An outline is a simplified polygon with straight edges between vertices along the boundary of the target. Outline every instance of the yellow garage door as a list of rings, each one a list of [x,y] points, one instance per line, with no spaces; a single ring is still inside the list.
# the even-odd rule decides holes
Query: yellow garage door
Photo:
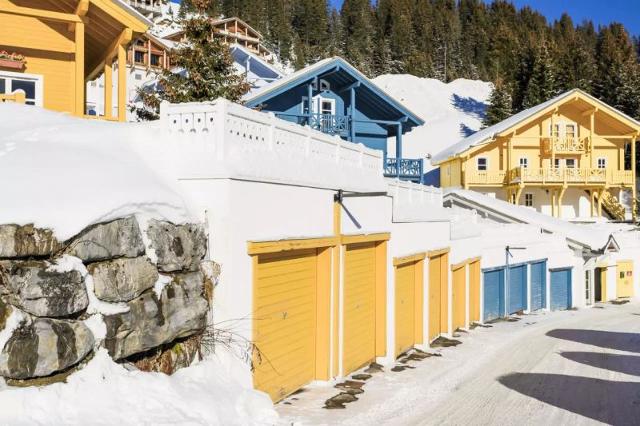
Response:
[[[395,327],[396,345],[395,352],[396,356],[400,355],[417,344],[422,343],[423,327],[423,260],[418,260],[396,265],[395,282],[396,287],[395,292]]]
[[[469,323],[480,321],[480,299],[480,261],[476,260],[469,264]]]
[[[344,324],[343,347],[343,374],[346,375],[360,368],[375,359],[375,329],[376,251],[376,243],[362,243],[346,245],[344,267],[344,309],[343,318]]]
[[[631,297],[634,295],[633,280],[633,261],[617,261],[617,297]]]
[[[316,302],[317,248],[260,255],[254,261],[254,338],[257,349],[254,383],[256,388],[268,393],[274,401],[278,401],[315,379]]]
[[[448,332],[448,253],[429,257],[429,336],[430,340],[437,338],[440,334]]]
[[[452,300],[453,308],[453,329],[465,328],[466,312],[466,265],[461,265],[453,270],[453,283],[452,294],[453,302]]]

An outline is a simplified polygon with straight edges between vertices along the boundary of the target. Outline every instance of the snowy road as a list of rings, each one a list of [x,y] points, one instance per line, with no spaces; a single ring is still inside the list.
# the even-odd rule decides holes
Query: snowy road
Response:
[[[456,425],[481,424],[590,424],[601,422],[612,424],[640,424],[640,303],[630,303],[622,306],[606,304],[599,308],[564,312],[542,313],[525,316],[518,322],[500,322],[489,328],[478,328],[460,337],[462,345],[441,350],[442,358],[433,357],[412,364],[415,369],[377,374],[367,382],[359,399],[342,410],[328,410],[321,408],[325,400],[338,392],[329,386],[315,386],[276,406],[283,424],[452,424]]]

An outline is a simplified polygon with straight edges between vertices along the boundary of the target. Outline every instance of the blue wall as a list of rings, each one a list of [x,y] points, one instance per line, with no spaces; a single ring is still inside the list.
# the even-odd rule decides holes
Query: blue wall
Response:
[[[302,98],[307,96],[307,85],[300,85],[286,92],[272,98],[263,104],[263,110],[286,114],[297,115],[302,115]],[[378,124],[372,123],[355,123],[356,134],[355,143],[362,143],[369,148],[381,150],[386,153],[387,149],[387,139],[389,134],[386,128]],[[336,116],[348,115],[350,106],[350,95],[348,91],[341,94],[335,92],[331,90],[323,91],[313,90],[313,97],[321,93],[322,97],[334,99],[336,106]],[[358,91],[356,88],[356,107],[355,120],[370,120],[371,118],[365,114],[365,112],[358,108]],[[289,117],[281,116],[280,118],[290,121],[297,122],[296,117]]]

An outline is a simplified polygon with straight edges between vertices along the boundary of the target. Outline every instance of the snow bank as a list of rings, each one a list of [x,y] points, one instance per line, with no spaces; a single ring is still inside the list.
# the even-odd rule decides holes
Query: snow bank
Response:
[[[145,152],[136,148],[136,125],[80,119],[30,106],[6,103],[0,105],[1,128],[0,135],[0,189],[5,201],[0,210],[0,223],[33,224],[40,227],[53,229],[58,239],[65,240],[73,236],[88,225],[132,214],[143,214],[181,224],[191,219],[187,208],[169,180],[162,178],[145,158]]]
[[[402,74],[398,75],[383,75],[372,80],[379,86],[425,120],[425,125],[418,127],[403,137],[403,156],[410,158],[424,158],[427,154],[434,155],[480,129],[483,116],[491,90],[491,84],[486,82],[463,79],[455,80],[447,84],[435,79],[421,78],[411,75]],[[426,172],[435,168],[426,160],[425,165]],[[392,153],[395,148],[395,139],[389,145]]]
[[[210,358],[170,376],[159,373],[145,373],[138,371],[130,371],[112,361],[105,349],[100,349],[88,365],[68,378],[66,384],[60,383],[42,387],[18,388],[0,387],[0,398],[2,405],[0,412],[0,423],[16,425],[50,425],[54,424],[77,425],[91,424],[96,425],[162,425],[171,424],[194,425],[227,425],[272,424],[278,420],[269,396],[250,389],[250,383],[242,383],[236,378],[246,376],[246,367],[229,353],[220,350]]]

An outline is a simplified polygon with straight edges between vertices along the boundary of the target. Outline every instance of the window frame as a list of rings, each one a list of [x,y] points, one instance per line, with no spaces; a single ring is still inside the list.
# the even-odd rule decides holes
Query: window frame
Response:
[[[524,201],[525,201],[524,205],[527,207],[533,207],[534,198],[534,194],[530,192],[524,194]],[[530,199],[530,200],[528,199],[529,197]]]
[[[568,158],[564,160],[564,162],[565,168],[570,169],[576,169],[577,167],[578,162],[577,161],[575,158]],[[570,161],[572,165],[570,166],[569,167],[569,163]]]
[[[489,161],[488,157],[483,157],[477,157],[476,160],[476,170],[479,171],[488,171],[489,165]],[[483,160],[484,160],[484,169],[481,169],[480,161]]]
[[[605,157],[598,157],[596,163],[598,169],[606,169],[607,167],[607,158]],[[601,160],[602,162],[602,168],[601,165]]]
[[[519,160],[519,167],[526,168],[528,168],[528,157],[520,157]]]

